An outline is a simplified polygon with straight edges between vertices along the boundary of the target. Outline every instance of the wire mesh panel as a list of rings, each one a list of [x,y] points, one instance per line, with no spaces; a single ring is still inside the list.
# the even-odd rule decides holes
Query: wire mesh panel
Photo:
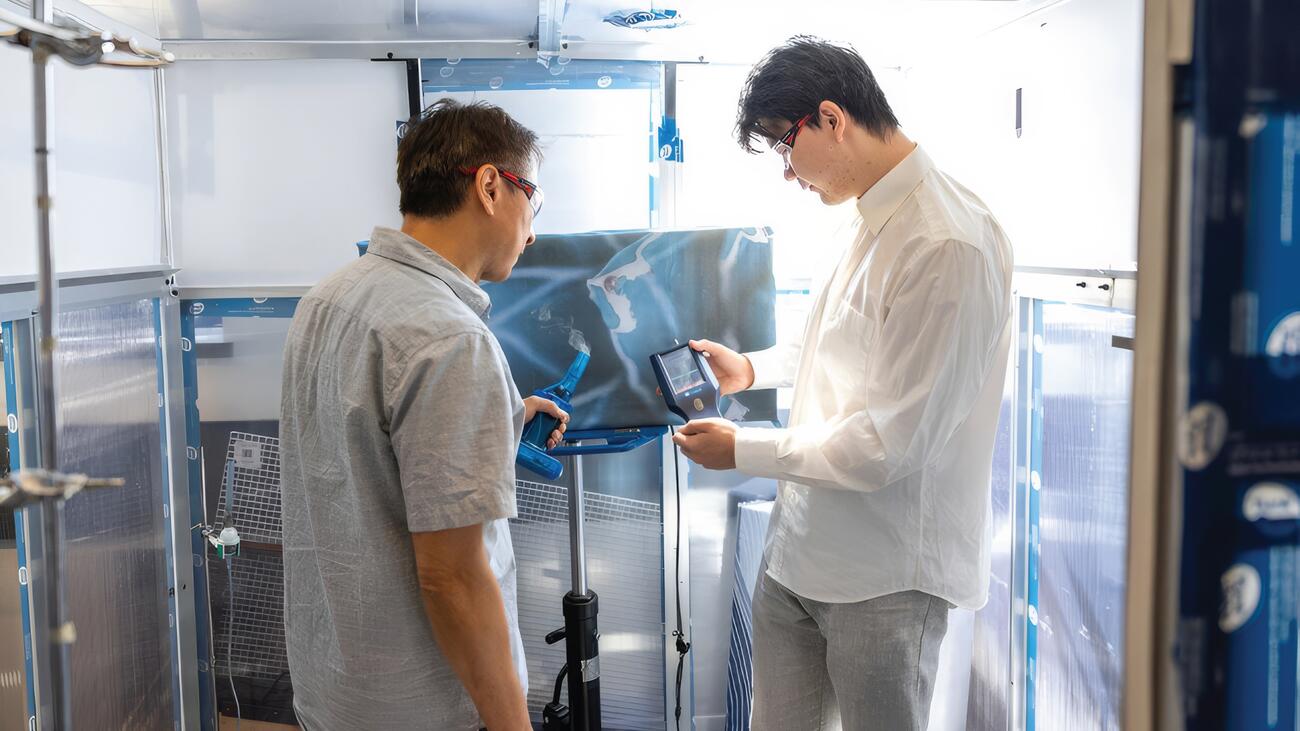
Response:
[[[283,581],[282,532],[279,438],[234,431],[229,436],[215,524],[236,527],[243,543],[240,555],[230,559],[230,572],[215,563],[210,565],[211,584],[224,587],[214,597],[216,667],[220,675],[275,680],[288,671],[283,615],[284,587]],[[232,495],[232,516],[226,516],[227,495]],[[268,544],[250,547],[249,543]]]
[[[225,462],[215,524],[223,526],[231,525],[226,514],[227,496],[232,487],[229,483],[233,477],[233,523],[244,541],[282,545],[282,527],[280,477],[280,447],[278,438],[243,432],[231,432]]]
[[[231,559],[229,580],[225,567],[213,565],[211,580],[216,590],[218,584],[225,585],[213,600],[221,602],[213,607],[216,667],[219,675],[275,680],[288,671],[283,616],[283,560],[279,551],[244,547],[240,555]],[[230,595],[230,580],[233,579],[233,610]]]
[[[599,598],[602,715],[605,729],[663,729],[664,719],[662,584],[662,513],[659,504],[585,491],[585,522],[589,585]],[[551,700],[555,678],[565,660],[564,643],[546,646],[544,636],[563,625],[561,598],[571,587],[567,488],[519,480],[516,486],[518,517],[510,522],[517,560],[519,624],[525,647],[529,677],[529,707],[540,708]]]

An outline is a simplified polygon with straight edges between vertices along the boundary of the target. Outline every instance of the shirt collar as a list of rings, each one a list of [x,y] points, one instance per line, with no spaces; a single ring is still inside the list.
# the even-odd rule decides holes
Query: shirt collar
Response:
[[[490,310],[491,303],[487,294],[465,274],[442,256],[401,231],[384,227],[374,227],[367,252],[421,270],[445,283],[455,295],[481,318],[486,318]]]
[[[885,225],[903,203],[908,198],[935,165],[918,144],[909,154],[858,199],[857,207],[872,236],[878,236]]]

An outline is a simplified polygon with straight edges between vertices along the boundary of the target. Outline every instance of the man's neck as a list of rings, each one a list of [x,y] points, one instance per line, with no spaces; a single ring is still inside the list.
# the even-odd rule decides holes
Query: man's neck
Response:
[[[917,145],[900,130],[895,129],[886,139],[867,134],[854,148],[855,157],[862,162],[854,166],[854,173],[857,192],[856,198],[860,198],[914,151]]]
[[[404,217],[401,231],[441,256],[476,283],[480,283],[485,265],[481,255],[484,249],[473,235],[473,227],[458,214],[435,219],[408,215]]]

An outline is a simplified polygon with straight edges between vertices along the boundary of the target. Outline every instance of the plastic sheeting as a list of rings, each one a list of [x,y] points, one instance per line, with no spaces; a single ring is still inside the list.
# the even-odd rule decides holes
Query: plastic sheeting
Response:
[[[753,687],[752,668],[752,600],[762,562],[764,543],[774,501],[754,501],[740,504],[737,519],[737,540],[732,601],[732,621],[729,652],[726,727],[727,731],[746,731],[749,727]]]
[[[998,422],[991,479],[991,571],[988,604],[976,614],[968,701],[967,729],[1007,729],[1011,714],[1009,705],[1013,697],[1010,672],[1011,624],[1013,573],[1012,553],[1014,545],[1013,489],[1014,485],[1012,466],[1014,453],[1013,436],[1012,390],[1015,383],[1015,368],[1008,369],[1007,382]]]
[[[1042,306],[1042,448],[1037,681],[1037,728],[1064,731],[1120,728],[1128,493],[1129,436],[1132,352],[1113,346],[1112,336],[1132,336],[1133,317],[1127,314],[1049,302]]]
[[[173,728],[174,711],[163,506],[164,475],[161,454],[155,330],[151,300],[143,300],[64,313],[60,316],[61,340],[59,353],[60,467],[65,472],[125,478],[125,487],[79,494],[67,503],[65,530],[66,597],[70,615],[77,628],[77,642],[71,647],[73,728],[146,730]]]

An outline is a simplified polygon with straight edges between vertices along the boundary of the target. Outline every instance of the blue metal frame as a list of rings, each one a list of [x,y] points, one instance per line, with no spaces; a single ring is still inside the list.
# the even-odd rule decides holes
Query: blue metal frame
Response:
[[[19,427],[11,430],[8,436],[12,470],[16,471],[21,468],[22,460],[18,431],[22,426],[18,415],[17,364],[15,357],[15,331],[13,322],[4,322],[0,327],[5,345],[4,352],[4,361],[6,404],[12,411],[6,415],[9,425]],[[28,715],[33,727],[36,715],[35,679],[33,663],[33,649],[31,631],[31,615],[29,591],[30,581],[20,582],[20,599],[25,671],[27,684],[27,705]],[[20,575],[26,575],[27,570],[25,517],[27,513],[26,509],[15,511],[15,522],[17,557]]]
[[[245,317],[292,318],[300,297],[269,297],[267,298],[225,298],[190,300],[182,300],[182,319],[197,317]],[[192,356],[193,350],[185,352]]]
[[[1034,299],[1030,306],[1030,346],[1026,353],[1028,361],[1024,381],[1028,387],[1029,407],[1029,440],[1027,446],[1027,468],[1028,489],[1023,491],[1027,502],[1027,543],[1025,665],[1025,731],[1036,731],[1036,705],[1040,544],[1040,506],[1042,481],[1043,425],[1042,365],[1044,344],[1043,301]]]

